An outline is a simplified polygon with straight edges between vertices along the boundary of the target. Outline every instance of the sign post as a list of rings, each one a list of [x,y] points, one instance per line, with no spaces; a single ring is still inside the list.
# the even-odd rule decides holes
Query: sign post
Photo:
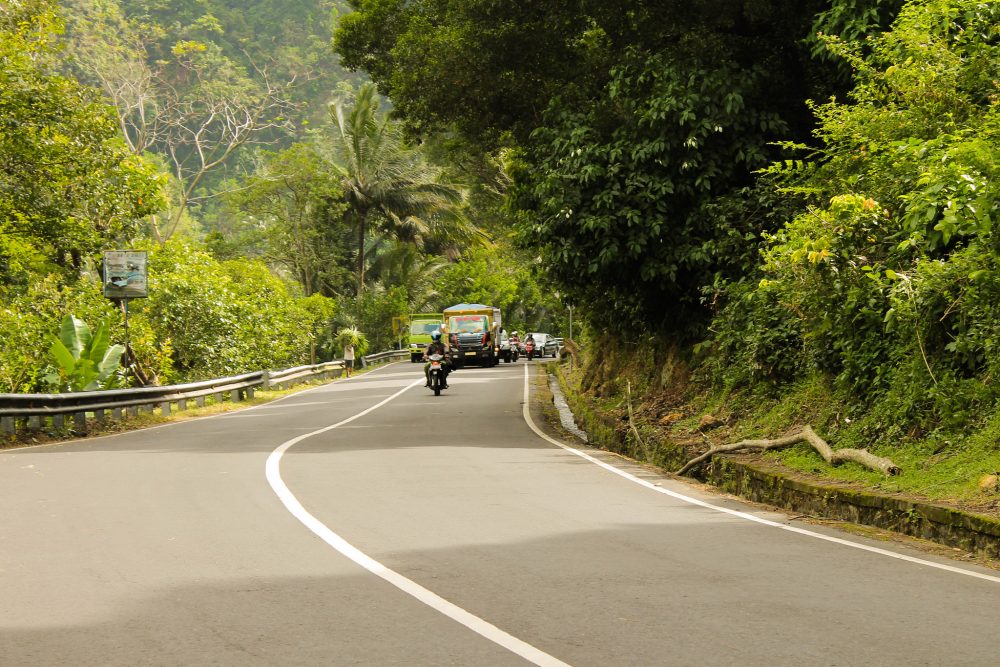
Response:
[[[129,337],[129,301],[133,298],[148,298],[148,251],[118,250],[104,252],[103,273],[103,286],[104,296],[122,304],[124,316],[125,355],[126,383],[133,361]]]
[[[406,329],[408,321],[408,318],[404,316],[392,317],[392,324],[393,332],[397,338],[397,349],[402,349],[402,342],[403,334]]]

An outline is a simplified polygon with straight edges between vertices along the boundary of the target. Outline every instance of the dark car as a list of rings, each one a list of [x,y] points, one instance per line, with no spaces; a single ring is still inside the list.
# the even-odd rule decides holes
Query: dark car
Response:
[[[541,332],[531,332],[530,334],[534,340],[535,346],[534,356],[538,357],[555,356],[555,351],[557,348],[552,347],[552,338],[549,334]]]

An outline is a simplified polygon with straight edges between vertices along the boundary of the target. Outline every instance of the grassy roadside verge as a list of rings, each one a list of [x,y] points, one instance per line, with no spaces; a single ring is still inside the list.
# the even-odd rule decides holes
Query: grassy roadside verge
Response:
[[[943,430],[925,434],[913,432],[897,434],[900,428],[891,414],[870,413],[854,416],[820,378],[808,378],[774,396],[738,389],[710,390],[690,382],[685,372],[665,368],[677,362],[664,362],[648,352],[632,351],[594,366],[563,369],[569,389],[585,398],[588,407],[574,405],[574,409],[595,410],[604,416],[598,427],[615,431],[630,451],[624,453],[674,472],[686,461],[714,446],[750,439],[776,438],[810,424],[833,448],[864,448],[891,459],[904,470],[900,476],[888,477],[850,462],[836,467],[825,462],[809,445],[801,444],[771,453],[732,455],[736,461],[761,461],[795,478],[915,500],[938,503],[1000,519],[1000,414],[986,416],[960,434]],[[634,432],[628,416],[629,401],[632,408]],[[645,448],[637,446],[639,438],[647,443]]]
[[[750,438],[776,438],[810,424],[835,448],[864,446],[870,442],[881,442],[870,451],[891,458],[904,469],[902,475],[888,478],[852,463],[832,467],[806,444],[767,454],[735,454],[718,457],[695,472],[693,478],[752,501],[783,508],[822,520],[849,521],[930,539],[983,556],[1000,557],[1000,493],[994,471],[1000,469],[996,418],[981,420],[967,437],[950,439],[938,433],[895,439],[895,431],[887,430],[891,437],[865,439],[873,429],[888,429],[886,416],[867,414],[856,420],[845,416],[842,402],[818,381],[804,381],[775,396],[755,395],[736,389],[710,391],[690,380],[691,373],[673,356],[647,348],[633,347],[621,353],[610,352],[596,364],[560,365],[560,382],[578,422],[590,435],[595,445],[671,472],[711,447]]]
[[[973,563],[1000,571],[1000,522],[980,518],[976,515],[952,514],[935,506],[910,505],[878,495],[840,490],[812,482],[791,482],[778,467],[758,460],[742,463],[729,458],[714,460],[704,480],[687,478],[693,485],[713,488],[718,492],[738,497],[744,502],[771,511],[783,509],[799,521],[832,528],[880,542],[893,543],[945,558]],[[568,366],[552,364],[545,368],[557,381],[564,399],[570,404],[576,424],[586,430],[591,444],[668,473],[688,458],[685,449],[667,441],[655,441],[659,463],[650,465],[641,448],[622,426],[619,419],[599,408],[575,387]],[[553,408],[549,423],[558,429],[558,416]]]
[[[809,423],[835,448],[866,448],[878,455],[892,459],[903,471],[901,475],[889,477],[855,464],[829,465],[808,445],[802,444],[771,453],[740,457],[744,459],[761,459],[798,477],[901,498],[945,504],[963,510],[1000,518],[1000,415],[993,415],[968,433],[960,435],[941,433],[922,435],[914,433],[889,441],[871,436],[892,428],[892,415],[867,414],[856,420],[845,414],[843,403],[816,377],[799,382],[777,398],[737,392],[701,393],[680,405],[674,405],[671,419],[652,419],[648,409],[643,414],[660,438],[682,443],[697,437],[714,446],[751,438],[774,438]]]

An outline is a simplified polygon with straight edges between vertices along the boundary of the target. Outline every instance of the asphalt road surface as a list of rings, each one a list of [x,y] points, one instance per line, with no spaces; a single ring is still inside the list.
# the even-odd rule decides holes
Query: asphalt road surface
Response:
[[[421,366],[397,364],[242,411],[117,436],[0,452],[0,666],[107,665],[740,665],[977,665],[1000,665],[996,634],[1000,615],[999,573],[792,521],[645,471],[604,453],[559,446],[524,406],[530,364],[521,362],[489,369],[467,368],[452,375],[452,388],[437,398],[422,386]]]

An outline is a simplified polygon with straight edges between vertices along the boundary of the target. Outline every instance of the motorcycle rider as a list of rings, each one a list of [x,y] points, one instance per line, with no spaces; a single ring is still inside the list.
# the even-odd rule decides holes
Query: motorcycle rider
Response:
[[[429,373],[431,365],[429,357],[435,354],[441,355],[444,359],[442,360],[443,382],[443,389],[448,389],[448,384],[447,379],[450,372],[450,367],[448,349],[442,341],[442,336],[440,330],[436,330],[431,333],[432,341],[425,350],[424,359],[427,362],[424,369],[426,378],[425,387],[430,387],[430,378]]]

